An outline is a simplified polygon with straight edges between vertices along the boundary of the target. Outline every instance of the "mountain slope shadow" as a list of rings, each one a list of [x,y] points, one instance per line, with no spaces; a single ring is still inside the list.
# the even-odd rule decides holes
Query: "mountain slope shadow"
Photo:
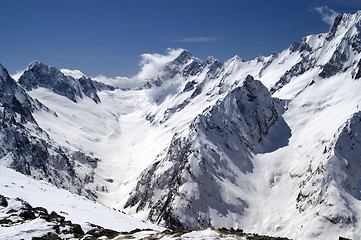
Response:
[[[254,153],[259,154],[261,154],[273,152],[279,149],[288,145],[290,137],[292,136],[291,129],[283,118],[284,117],[280,117],[276,123],[269,129],[269,131],[268,135],[264,138],[262,140],[259,144],[254,150]]]

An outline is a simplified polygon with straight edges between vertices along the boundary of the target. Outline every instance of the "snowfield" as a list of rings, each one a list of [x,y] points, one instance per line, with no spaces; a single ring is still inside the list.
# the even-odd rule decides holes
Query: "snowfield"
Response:
[[[54,211],[60,214],[70,221],[80,224],[84,231],[92,230],[92,224],[115,230],[121,232],[129,232],[136,229],[145,229],[164,230],[164,228],[142,221],[110,208],[104,206],[99,203],[89,200],[84,197],[71,193],[63,189],[57,188],[46,182],[33,179],[16,172],[13,170],[0,166],[0,194],[13,199],[20,198],[35,207],[40,206],[45,208],[50,212]],[[23,230],[19,230],[20,226],[14,226],[15,229],[11,228],[2,227],[0,238],[6,236],[10,238],[13,233],[17,231],[21,232],[25,236],[34,229],[38,228],[40,229],[43,223],[39,221],[39,227],[34,223],[29,226],[24,226]],[[44,229],[36,234],[46,233],[50,229]],[[5,230],[9,232],[7,236]]]

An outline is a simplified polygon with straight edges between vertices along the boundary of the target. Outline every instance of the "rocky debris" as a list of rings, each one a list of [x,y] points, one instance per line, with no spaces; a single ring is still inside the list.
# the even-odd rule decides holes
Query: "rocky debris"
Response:
[[[8,205],[8,203],[5,197],[1,195],[0,196],[0,206],[5,207],[9,206]]]
[[[120,235],[120,233],[116,231],[110,229],[106,229],[100,226],[92,225],[95,227],[86,233],[87,236],[84,238],[87,239],[97,239],[101,237],[107,237],[108,239],[112,239]],[[143,230],[138,230],[141,231]]]
[[[161,239],[166,238],[183,240],[181,239],[208,239],[210,236],[213,239],[217,239],[221,240],[232,239],[242,240],[246,239],[253,240],[286,240],[289,238],[277,237],[272,237],[255,234],[245,233],[244,234],[243,230],[239,229],[234,230],[233,228],[229,229],[223,228],[219,229],[207,228],[208,229],[196,230],[186,230],[182,229],[178,230],[166,230],[162,232],[157,232],[153,230],[143,230],[133,231],[129,233],[122,233],[118,236],[127,239],[137,239],[136,234],[139,233],[143,233],[144,239]]]
[[[100,237],[105,236],[109,238],[112,238],[120,234],[118,232],[111,230],[104,229],[98,226],[91,230],[85,233],[80,225],[67,220],[64,217],[53,211],[49,214],[45,208],[39,207],[32,207],[30,204],[18,198],[16,199],[9,199],[12,204],[6,207],[0,208],[0,213],[2,217],[0,220],[0,226],[3,228],[9,228],[18,226],[19,224],[23,224],[30,221],[35,221],[39,219],[45,220],[43,221],[45,222],[37,221],[40,226],[37,225],[37,229],[45,228],[44,229],[51,227],[52,231],[48,232],[42,236],[32,238],[33,240],[50,239],[70,239],[68,238],[83,239],[86,235],[87,239],[97,239]],[[6,199],[6,197],[1,196],[1,199],[4,198]],[[113,233],[110,235],[109,233]]]
[[[1,205],[0,210],[0,227],[3,228],[19,227],[19,225],[28,223],[32,221],[37,221],[36,229],[29,229],[32,233],[33,236],[35,231],[42,231],[42,229],[53,229],[45,233],[40,232],[30,239],[35,240],[49,240],[72,239],[92,240],[103,239],[160,239],[167,237],[181,239],[188,239],[190,235],[205,231],[212,235],[216,234],[219,237],[216,239],[238,239],[273,240],[273,239],[286,240],[286,238],[270,237],[253,234],[244,233],[242,229],[228,229],[224,228],[216,230],[214,229],[206,229],[198,231],[184,230],[166,230],[162,232],[150,229],[135,229],[129,232],[120,232],[104,228],[100,226],[89,223],[91,229],[85,233],[80,225],[65,219],[66,218],[53,211],[49,214],[45,208],[39,207],[33,207],[26,202],[18,198],[16,199],[10,199],[0,195],[0,199],[7,199],[12,204],[6,207]],[[40,219],[45,220],[42,222],[37,220]]]

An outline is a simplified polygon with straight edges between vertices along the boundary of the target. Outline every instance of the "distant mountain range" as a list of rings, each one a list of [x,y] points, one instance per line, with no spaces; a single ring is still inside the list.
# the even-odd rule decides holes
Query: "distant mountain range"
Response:
[[[152,63],[145,63],[144,71],[132,80],[145,83],[142,87],[134,89],[121,89],[95,81],[85,76],[76,79],[38,61],[31,63],[17,82],[0,64],[0,112],[1,116],[0,141],[0,164],[37,179],[43,179],[57,186],[158,225],[172,229],[234,228],[261,234],[299,239],[330,239],[340,236],[355,239],[361,238],[361,97],[361,11],[354,14],[345,14],[337,17],[329,32],[306,36],[301,43],[294,42],[287,50],[246,62],[236,56],[223,63],[211,56],[204,62],[183,49],[171,50],[169,60],[150,71]]]

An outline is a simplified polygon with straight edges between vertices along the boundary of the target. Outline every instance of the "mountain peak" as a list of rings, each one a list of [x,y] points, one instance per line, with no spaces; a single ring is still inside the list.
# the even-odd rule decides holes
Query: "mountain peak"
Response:
[[[208,56],[206,61],[207,65],[209,65],[213,64],[217,62],[218,63],[219,62],[220,64],[220,61],[212,56]]]
[[[6,68],[0,63],[0,77],[4,78],[5,79],[9,77],[10,77],[10,76]]]
[[[49,67],[49,66],[45,64],[38,60],[33,61],[30,65],[29,65],[27,69],[32,69],[38,67]]]
[[[238,55],[234,55],[230,60],[233,61],[242,61],[243,63],[243,59]]]
[[[172,62],[176,64],[182,64],[186,63],[189,59],[193,57],[193,56],[189,51],[184,49],[179,55],[179,56],[175,58]]]
[[[89,97],[93,99],[96,103],[101,102],[97,94],[98,89],[107,89],[106,87],[98,83],[96,83],[92,80],[85,77],[77,80],[70,76],[67,76],[55,67],[49,66],[37,60],[32,62],[19,79],[19,84],[29,91],[36,88],[41,87],[47,88],[58,94],[66,97],[76,103],[78,98],[82,99],[84,95]]]
[[[346,13],[342,15],[338,15],[335,19],[333,24],[328,34],[327,39],[331,39],[331,38],[339,35],[347,31],[355,25],[360,26],[361,20],[361,10],[353,14],[348,14]]]

